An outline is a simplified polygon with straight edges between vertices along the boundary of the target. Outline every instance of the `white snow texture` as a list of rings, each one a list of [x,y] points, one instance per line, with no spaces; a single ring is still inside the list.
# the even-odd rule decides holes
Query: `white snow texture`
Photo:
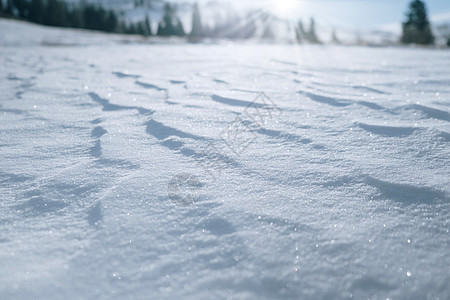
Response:
[[[0,299],[442,299],[450,299],[450,51],[426,49],[244,44],[228,43],[209,44],[149,43],[137,38],[39,26],[0,19]]]

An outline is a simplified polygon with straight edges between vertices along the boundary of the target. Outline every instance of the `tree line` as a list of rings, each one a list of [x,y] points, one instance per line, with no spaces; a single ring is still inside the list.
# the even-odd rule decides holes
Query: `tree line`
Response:
[[[262,39],[270,39],[275,37],[273,30],[273,16],[266,12],[262,13],[258,11],[248,13],[244,19],[234,15],[224,22],[216,24],[214,28],[210,28],[202,23],[200,10],[197,4],[193,4],[192,25],[191,33],[186,33],[183,25],[176,12],[176,6],[169,3],[165,3],[163,15],[154,33],[148,15],[142,21],[131,23],[121,19],[120,15],[116,10],[105,9],[101,6],[82,0],[78,3],[68,3],[62,0],[0,0],[0,14],[27,20],[40,24],[54,26],[80,28],[116,33],[137,34],[145,36],[156,35],[164,37],[173,36],[188,36],[191,41],[198,41],[206,37],[215,38],[239,38],[244,39],[253,37],[257,31],[256,20],[260,19],[263,24]],[[400,42],[404,44],[410,44],[431,45],[435,43],[435,38],[432,32],[430,23],[428,19],[426,6],[423,0],[411,0],[406,13],[406,19],[402,24],[402,34]],[[295,36],[299,43],[305,42],[315,44],[321,43],[316,32],[316,21],[311,17],[307,30],[300,20],[295,27]],[[447,45],[450,46],[450,31],[449,27],[442,26],[437,28],[447,41]],[[336,31],[332,30],[331,43],[339,43]],[[137,4],[143,5],[143,0],[134,0]]]
[[[120,21],[120,16],[116,11],[105,9],[101,6],[81,0],[78,4],[74,3],[68,3],[62,0],[6,0],[6,5],[0,0],[0,14],[27,20],[35,23],[52,26],[88,29],[114,33],[137,34],[145,36],[155,35],[164,37],[173,36],[188,36],[190,41],[199,41],[204,38],[216,38],[247,39],[253,37],[258,29],[255,22],[260,11],[249,12],[244,18],[234,16],[220,23],[216,24],[214,28],[210,28],[202,23],[200,10],[197,3],[193,4],[192,25],[191,33],[186,33],[183,25],[176,12],[176,6],[169,3],[165,4],[162,18],[154,33],[147,15],[143,21],[128,24],[124,20]],[[315,21],[311,18],[309,29],[305,30],[300,20],[296,29],[297,42],[320,43],[315,30]],[[272,27],[271,16],[265,12],[262,16],[264,27],[263,39],[270,39],[275,37]],[[135,0],[135,6],[143,6],[143,0]],[[335,32],[333,41],[338,42]]]
[[[145,36],[149,36],[153,34],[150,20],[147,15],[143,21],[128,23],[120,19],[120,15],[117,11],[110,9],[106,9],[99,5],[87,2],[82,0],[78,3],[68,3],[62,0],[6,0],[6,2],[0,0],[0,15],[21,19],[44,25],[62,27],[67,27],[94,30],[113,33],[136,34]],[[177,35],[181,36],[185,35],[181,22],[176,18],[174,5],[166,4],[164,17],[160,24],[157,34],[162,36]],[[177,19],[178,21],[176,28],[174,30],[172,25]]]
[[[118,16],[114,11],[105,9],[100,6],[89,4],[83,1],[78,5],[70,4],[60,0],[6,0],[6,5],[0,0],[2,11],[5,15],[27,20],[35,23],[52,26],[80,28],[110,32],[117,32],[119,28],[119,20]]]

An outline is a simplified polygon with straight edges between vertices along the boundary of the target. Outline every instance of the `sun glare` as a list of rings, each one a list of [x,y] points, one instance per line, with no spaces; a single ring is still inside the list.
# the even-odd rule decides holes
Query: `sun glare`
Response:
[[[272,0],[271,3],[271,7],[273,11],[273,13],[280,17],[285,18],[291,18],[295,17],[299,15],[299,11],[301,4],[301,0]]]

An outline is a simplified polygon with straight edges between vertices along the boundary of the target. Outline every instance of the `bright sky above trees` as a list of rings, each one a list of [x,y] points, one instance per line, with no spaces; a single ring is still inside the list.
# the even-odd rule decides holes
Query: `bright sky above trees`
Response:
[[[324,23],[355,29],[369,29],[381,27],[385,25],[399,23],[404,20],[404,14],[410,0],[217,0],[219,1],[232,3],[237,6],[252,6],[264,8],[280,15],[294,19],[300,18],[307,19],[310,17],[314,17]],[[431,20],[435,19],[440,20],[447,20],[450,22],[450,0],[427,0],[426,3]],[[203,4],[211,0],[197,0]]]

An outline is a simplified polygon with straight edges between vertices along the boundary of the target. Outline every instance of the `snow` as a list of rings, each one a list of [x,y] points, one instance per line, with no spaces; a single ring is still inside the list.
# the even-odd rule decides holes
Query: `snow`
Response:
[[[149,44],[148,40],[80,31],[50,28],[0,19],[0,204],[0,299],[8,299],[378,299],[450,299],[450,183],[450,52],[428,49],[236,44]]]

